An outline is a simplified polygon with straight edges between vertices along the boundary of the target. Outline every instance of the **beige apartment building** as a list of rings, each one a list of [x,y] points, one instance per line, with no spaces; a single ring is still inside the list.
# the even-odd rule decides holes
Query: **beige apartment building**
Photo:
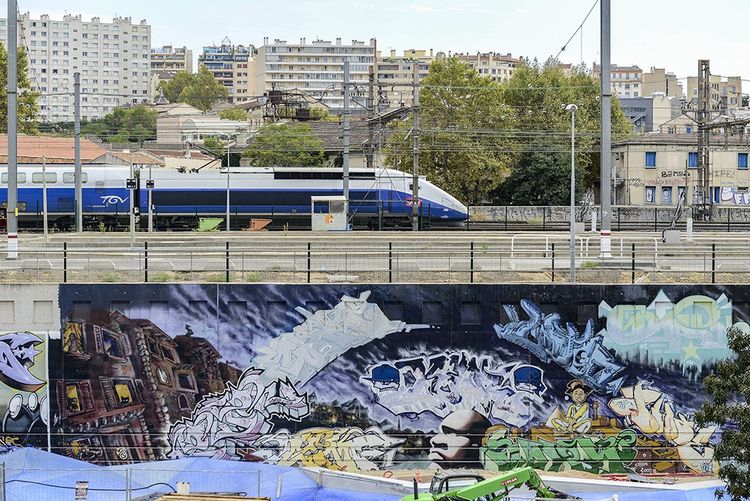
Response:
[[[496,81],[503,82],[507,82],[512,76],[515,69],[523,64],[522,59],[512,57],[510,53],[503,54],[494,52],[483,53],[479,52],[475,54],[449,53],[449,57],[453,56],[472,67],[479,73]]]
[[[668,72],[663,68],[659,68],[651,67],[650,71],[642,73],[641,82],[641,96],[651,96],[656,93],[660,93],[668,97],[676,97],[680,98],[684,96],[683,88],[681,84],[674,73]]]
[[[710,109],[720,111],[732,112],[741,106],[742,86],[742,80],[741,76],[726,77],[710,74]],[[688,103],[695,103],[698,98],[698,77],[690,77],[687,80],[687,99]]]
[[[166,45],[159,48],[151,48],[151,75],[149,85],[149,98],[153,103],[160,97],[159,86],[161,82],[170,80],[177,73],[183,71],[193,73],[193,51],[184,47],[175,47],[171,45]]]
[[[74,87],[74,75],[77,71],[81,76],[81,118],[89,120],[103,117],[119,106],[147,102],[149,94],[151,35],[151,28],[145,20],[133,24],[131,17],[115,17],[110,24],[96,17],[87,22],[79,15],[64,15],[62,19],[54,19],[45,14],[33,19],[28,12],[19,16],[18,43],[27,49],[31,86],[41,94],[38,101],[40,120],[48,122],[74,121],[73,97]],[[0,19],[0,40],[7,41],[7,19]]]
[[[236,104],[245,102],[256,95],[254,75],[255,71],[255,60],[257,52],[254,46],[233,45],[229,38],[225,38],[220,45],[213,45],[204,47],[203,52],[199,55],[198,64],[207,68],[213,74],[215,78],[227,88],[229,103]]]
[[[691,202],[695,189],[698,163],[697,136],[693,134],[647,134],[630,140],[613,144],[613,165],[615,181],[614,202],[618,205],[676,205],[683,191],[687,189],[686,199]],[[750,172],[748,165],[749,144],[737,138],[726,139],[722,135],[711,150],[711,179],[710,192],[714,205],[750,205]]]
[[[411,107],[413,100],[413,92],[414,72],[416,67],[418,82],[426,77],[429,71],[429,66],[435,58],[433,51],[409,49],[398,55],[396,50],[391,50],[387,56],[378,51],[377,62],[377,81],[380,94],[380,102],[384,108],[391,109],[402,107]]]
[[[641,85],[641,80],[643,72],[637,65],[625,66],[620,66],[613,63],[610,67],[610,75],[611,89],[616,96],[621,98],[626,97],[639,97],[643,95]],[[600,65],[594,63],[593,70],[594,77],[598,78],[600,74]]]
[[[367,92],[369,81],[369,74],[376,61],[376,41],[373,37],[369,42],[354,40],[349,43],[343,43],[341,38],[337,38],[335,42],[318,39],[308,43],[305,38],[300,38],[298,43],[277,39],[271,41],[265,36],[262,48],[258,48],[257,62],[255,66],[255,87],[259,94],[267,93],[273,90],[298,92],[324,106],[334,115],[343,112],[343,87],[344,61],[349,60],[350,80],[353,87],[351,114],[365,114]]]

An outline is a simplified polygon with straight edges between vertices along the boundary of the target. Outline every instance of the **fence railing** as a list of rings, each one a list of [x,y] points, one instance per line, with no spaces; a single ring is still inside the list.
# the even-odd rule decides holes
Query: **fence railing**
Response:
[[[41,248],[25,248],[19,251],[17,260],[0,260],[0,283],[70,283],[93,282],[142,283],[146,282],[329,283],[560,283],[572,282],[569,242],[559,237],[519,235],[502,241],[466,241],[418,245],[384,241],[338,247],[321,241],[272,246],[255,246],[239,242],[223,242],[197,247],[184,242],[151,244],[145,241],[129,247],[89,247],[64,243]],[[656,237],[614,239],[610,255],[602,258],[598,237],[577,237],[575,259],[576,281],[582,283],[670,283],[674,282],[737,283],[750,281],[750,257],[746,240],[705,241],[672,245],[664,244]]]

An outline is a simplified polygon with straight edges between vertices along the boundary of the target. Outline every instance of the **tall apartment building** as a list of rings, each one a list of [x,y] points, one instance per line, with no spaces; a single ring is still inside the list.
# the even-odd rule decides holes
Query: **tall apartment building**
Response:
[[[610,74],[611,88],[614,94],[619,97],[638,97],[643,95],[641,84],[641,79],[643,72],[637,65],[627,66],[619,66],[613,63],[610,67]],[[595,77],[600,76],[600,66],[595,62],[593,72]]]
[[[333,113],[340,113],[343,109],[343,77],[344,61],[348,60],[350,64],[350,82],[359,92],[353,91],[353,99],[363,105],[366,100],[362,95],[366,96],[370,69],[376,64],[376,39],[371,39],[369,43],[353,40],[351,44],[344,44],[340,37],[334,41],[316,40],[309,43],[302,37],[297,44],[277,39],[272,42],[266,37],[258,52],[255,76],[255,88],[258,93],[266,93],[272,90],[298,91],[323,104]],[[352,104],[351,110],[353,114],[363,114],[367,112],[360,106]]]
[[[742,98],[742,80],[740,76],[727,77],[711,74],[710,79],[711,94],[710,99],[710,109],[732,112],[741,106]],[[688,103],[698,99],[698,77],[691,77],[687,78],[687,99]]]
[[[492,52],[484,53],[478,52],[477,54],[470,54],[456,53],[452,55],[478,71],[481,75],[489,77],[496,81],[506,82],[511,78],[515,68],[522,65],[523,61],[519,58],[512,57],[510,53],[504,54]]]
[[[380,91],[379,102],[383,108],[398,108],[404,106],[411,106],[413,99],[412,85],[414,80],[414,69],[417,65],[417,77],[419,81],[426,77],[429,70],[429,66],[435,57],[432,48],[428,51],[411,49],[405,50],[398,56],[395,50],[391,50],[388,56],[384,56],[381,52],[377,52],[377,75],[376,80]]]
[[[230,38],[225,38],[220,45],[205,46],[198,60],[199,66],[204,66],[211,71],[215,78],[227,88],[229,102],[234,104],[244,102],[256,95],[254,82],[256,48],[254,46],[232,45]]]
[[[151,28],[144,19],[137,24],[133,24],[130,17],[115,17],[111,23],[103,22],[97,16],[86,22],[80,16],[66,15],[60,20],[51,19],[49,15],[41,15],[39,19],[32,19],[28,12],[19,17],[18,44],[27,48],[31,85],[40,93],[39,104],[41,121],[74,121],[73,99],[74,83],[74,73],[79,72],[81,76],[81,117],[89,120],[103,117],[119,106],[134,103],[148,102],[150,69]],[[7,42],[7,20],[3,18],[0,22],[0,39]]]
[[[663,68],[659,68],[651,67],[650,71],[642,73],[641,82],[641,95],[646,97],[651,96],[655,93],[661,93],[668,97],[676,97],[680,98],[684,96],[683,88],[681,84],[674,73],[668,72]]]

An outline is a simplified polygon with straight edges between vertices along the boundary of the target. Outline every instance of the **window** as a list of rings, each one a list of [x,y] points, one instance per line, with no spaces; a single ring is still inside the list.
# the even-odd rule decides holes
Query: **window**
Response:
[[[691,168],[697,168],[699,159],[698,152],[689,152],[688,155],[688,167]]]
[[[738,153],[738,169],[742,169],[744,170],[748,169],[748,153]]]
[[[32,175],[32,183],[37,184],[43,184],[43,178],[46,177],[46,183],[56,183],[57,179],[57,174],[53,172],[47,172],[45,176],[43,176],[43,172],[33,172]]]
[[[672,187],[670,186],[663,186],[662,189],[662,204],[669,205],[673,204],[672,203]]]
[[[20,184],[26,183],[26,173],[21,172],[17,172],[17,183]],[[4,172],[0,177],[0,182],[3,184],[8,184],[8,176],[7,172]]]
[[[179,386],[184,389],[195,390],[195,385],[194,387],[193,379],[191,375],[186,373],[177,373],[178,382]]]
[[[645,189],[644,199],[645,203],[652,204],[656,203],[656,195],[655,197],[656,190],[655,186],[646,186]]]
[[[167,372],[164,368],[160,367],[157,369],[157,373],[159,381],[163,384],[170,384],[170,380],[169,376]]]
[[[74,184],[75,181],[73,172],[66,172],[64,173],[63,174],[63,183],[68,184]],[[87,173],[83,172],[85,173],[82,173],[82,183],[87,183]]]
[[[645,167],[650,168],[655,168],[656,166],[656,152],[646,152],[645,155]]]

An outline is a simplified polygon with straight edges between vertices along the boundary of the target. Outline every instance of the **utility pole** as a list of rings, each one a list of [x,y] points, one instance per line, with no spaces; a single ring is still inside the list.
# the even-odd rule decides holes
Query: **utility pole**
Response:
[[[347,221],[348,219],[349,187],[350,135],[350,120],[351,116],[350,103],[350,63],[348,59],[344,61],[343,72],[343,94],[344,101],[343,122],[343,194],[347,208]]]
[[[420,144],[419,117],[420,119],[419,100],[419,86],[418,61],[413,62],[413,100],[412,104],[414,112],[413,119],[413,128],[412,132],[413,142],[412,203],[412,227],[413,231],[419,231],[419,166]]]
[[[18,227],[17,156],[17,4],[16,0],[8,0],[7,5],[8,14],[7,18],[8,28],[7,34],[8,50],[7,89],[8,158],[8,186],[7,209],[7,259],[18,259]]]
[[[611,257],[611,187],[612,170],[611,165],[612,160],[611,145],[611,98],[612,94],[610,79],[611,19],[610,0],[601,0],[600,4],[601,10],[601,38],[600,42],[601,62],[600,74],[601,84],[601,142],[600,165],[600,192],[601,214],[600,247],[600,257],[606,258]]]
[[[80,114],[81,110],[80,91],[80,73],[75,71],[74,76],[74,147],[75,165],[74,170],[76,211],[76,222],[75,224],[76,232],[83,232],[82,221],[83,202],[82,199],[82,173],[80,143]]]
[[[366,155],[366,165],[368,169],[372,169],[374,166],[374,124],[370,119],[368,122],[368,137]],[[369,71],[368,88],[368,118],[372,119],[375,114],[374,94],[375,76],[375,71],[374,66],[371,66]]]
[[[702,220],[710,220],[711,214],[710,173],[710,130],[704,126],[710,121],[710,60],[698,60],[698,90],[699,98],[697,115],[699,128],[698,133],[698,182],[696,186],[696,204],[698,208],[698,217]]]

